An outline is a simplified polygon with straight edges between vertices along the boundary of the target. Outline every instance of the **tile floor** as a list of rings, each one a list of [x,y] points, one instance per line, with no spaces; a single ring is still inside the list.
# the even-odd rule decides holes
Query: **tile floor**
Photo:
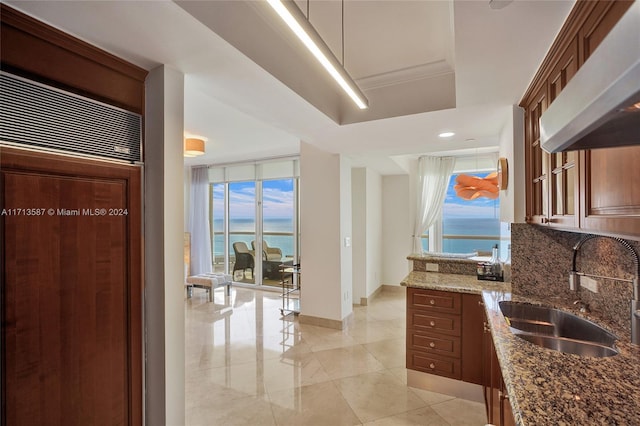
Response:
[[[280,293],[233,287],[230,299],[225,300],[223,289],[216,290],[214,303],[209,303],[203,291],[195,290],[193,298],[185,300],[186,318],[186,423],[191,426],[200,425],[305,425],[314,426],[355,425],[485,425],[486,419],[483,404],[408,387],[406,383],[405,356],[405,292],[384,291],[367,306],[354,306],[354,320],[349,328],[341,331],[298,323],[296,315],[280,316]]]

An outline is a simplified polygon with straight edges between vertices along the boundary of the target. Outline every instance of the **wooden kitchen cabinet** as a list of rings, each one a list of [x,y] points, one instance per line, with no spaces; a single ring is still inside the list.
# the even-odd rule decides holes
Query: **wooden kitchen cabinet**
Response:
[[[487,418],[487,423],[499,426],[510,426],[515,425],[512,409],[507,395],[505,387],[490,331],[485,320],[484,330],[482,343],[483,383],[483,388]]]
[[[579,180],[578,175],[579,165],[577,152],[561,152],[549,154],[549,161],[547,171],[549,188],[548,192],[549,204],[549,219],[548,223],[552,226],[561,226],[573,228],[578,226],[579,197],[575,196],[579,193]],[[548,95],[550,105],[576,73],[578,69],[579,56],[578,39],[574,37],[562,54],[552,71],[548,79]]]
[[[580,60],[579,65],[583,64],[633,3],[633,1],[619,0],[610,0],[604,1],[600,0],[598,1],[582,1],[578,10],[585,16],[584,20],[577,31],[579,44]]]
[[[548,105],[547,90],[547,85],[545,84],[538,88],[527,105],[526,110],[526,120],[525,155],[526,167],[527,221],[530,223],[548,223],[548,177],[547,173],[549,157],[549,154],[543,151],[540,145],[540,136],[539,119],[546,109]]]
[[[482,360],[477,355],[482,347],[482,336],[483,310],[480,304],[480,296],[468,294],[413,288],[407,288],[407,343],[406,358],[407,368],[419,371],[482,385]]]
[[[580,159],[581,167],[584,171],[581,177],[582,196],[581,201],[580,227],[596,232],[611,233],[623,235],[640,235],[640,186],[636,180],[640,175],[638,168],[640,164],[640,146],[635,146],[592,150],[581,152]]]
[[[640,160],[640,146],[577,151],[548,154],[540,148],[539,119],[632,3],[628,1],[587,1],[579,0],[571,12],[519,105],[525,109],[525,158],[526,222],[563,229],[603,233],[634,237],[640,235],[640,189],[636,183],[637,165]]]

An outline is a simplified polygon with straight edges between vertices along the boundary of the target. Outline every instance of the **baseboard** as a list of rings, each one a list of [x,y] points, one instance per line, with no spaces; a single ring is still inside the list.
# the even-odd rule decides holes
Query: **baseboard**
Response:
[[[324,318],[311,316],[302,314],[298,315],[298,322],[302,324],[306,324],[329,328],[341,330],[345,329],[353,320],[353,311],[349,315],[342,320],[335,320]]]
[[[388,293],[393,293],[402,294],[406,293],[406,287],[402,286],[393,285],[389,285],[383,284],[376,289],[369,297],[364,297],[360,298],[360,306],[367,306],[372,300],[378,296],[383,292]]]
[[[481,385],[474,384],[435,375],[407,369],[407,385],[416,388],[439,393],[477,402],[484,403],[483,389]]]
[[[383,292],[405,293],[406,293],[406,287],[404,286],[383,284],[381,287]]]

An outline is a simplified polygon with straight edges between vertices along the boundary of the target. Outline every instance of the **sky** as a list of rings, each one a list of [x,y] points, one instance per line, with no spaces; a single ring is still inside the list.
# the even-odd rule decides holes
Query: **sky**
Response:
[[[499,218],[499,199],[493,200],[482,197],[472,201],[464,200],[456,196],[454,188],[456,174],[450,180],[446,195],[443,215],[450,218]],[[271,180],[263,181],[263,218],[292,218],[294,209],[293,179],[285,179],[281,180]],[[230,184],[230,216],[236,218],[255,218],[255,182],[235,182]],[[223,217],[224,184],[215,184],[214,189],[214,217],[219,218]],[[483,173],[468,173],[473,176],[485,177],[488,172]]]
[[[292,218],[294,211],[293,179],[285,179],[281,180],[271,180],[263,181],[263,218]],[[255,218],[255,201],[256,197],[255,186],[255,182],[234,182],[229,184],[230,217],[235,218]],[[214,217],[222,219],[224,207],[223,203],[224,195],[224,184],[216,184],[214,187]]]

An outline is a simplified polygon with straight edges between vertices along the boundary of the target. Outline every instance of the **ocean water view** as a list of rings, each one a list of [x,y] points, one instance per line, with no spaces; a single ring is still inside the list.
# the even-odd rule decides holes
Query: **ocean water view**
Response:
[[[500,244],[500,221],[496,218],[446,218],[443,222],[443,232],[444,236],[443,243],[443,252],[456,253],[468,253],[476,251],[491,251],[494,244]],[[462,236],[469,236],[469,238],[461,239],[456,239],[446,238],[451,235]],[[474,239],[473,236],[490,236],[495,238],[489,239]],[[428,241],[423,238],[423,250],[428,251]]]
[[[293,235],[294,229],[292,218],[265,218],[263,221],[263,238],[270,247],[275,247],[280,248],[284,257],[292,257],[294,252],[294,239]],[[251,249],[251,242],[256,240],[255,231],[255,219],[251,218],[236,218],[229,221],[230,233],[230,253],[233,254],[232,246],[234,242],[240,241],[245,242],[248,248]],[[213,224],[214,228],[214,243],[213,252],[216,257],[224,256],[224,236],[223,232],[224,228],[222,219],[215,219]],[[270,233],[274,233],[279,235],[270,235]]]
[[[443,232],[445,236],[443,243],[443,252],[466,253],[480,250],[485,251],[490,251],[494,244],[500,244],[500,221],[496,218],[446,218],[443,223]],[[294,256],[293,218],[265,218],[263,222],[264,239],[270,247],[277,247],[281,249],[284,256]],[[255,240],[255,219],[251,218],[230,219],[230,251],[233,255],[232,244],[237,241],[243,241],[251,250],[251,242]],[[213,251],[216,257],[222,257],[224,253],[224,246],[223,223],[222,219],[215,219],[214,224],[214,230],[215,234]],[[448,235],[469,236],[469,238],[461,239],[453,239],[447,238]],[[489,239],[474,239],[473,236],[490,236],[495,238]],[[423,238],[423,247],[426,251],[428,247],[427,240]],[[269,235],[274,233],[279,235]]]

